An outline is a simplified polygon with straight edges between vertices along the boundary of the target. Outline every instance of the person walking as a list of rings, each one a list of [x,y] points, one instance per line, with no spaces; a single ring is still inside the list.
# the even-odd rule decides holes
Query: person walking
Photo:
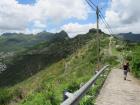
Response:
[[[125,80],[126,80],[128,72],[130,72],[129,65],[128,61],[127,63],[124,64],[123,67],[124,79]]]

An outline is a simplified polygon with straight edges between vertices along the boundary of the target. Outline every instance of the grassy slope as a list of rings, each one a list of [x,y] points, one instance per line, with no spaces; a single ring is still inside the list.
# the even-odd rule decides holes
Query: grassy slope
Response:
[[[42,86],[39,88],[46,88],[43,90],[49,90],[49,85],[51,85],[51,91],[55,93],[56,98],[59,102],[62,100],[62,96],[63,90],[69,87],[72,87],[72,85],[77,85],[77,86],[73,88],[75,88],[80,85],[79,84],[83,81],[87,80],[93,73],[93,71],[91,71],[93,67],[94,66],[90,63],[89,58],[91,56],[89,56],[88,52],[80,50],[82,51],[79,52],[83,52],[83,54],[79,54],[81,53],[72,56],[69,58],[61,61],[55,64],[46,70],[49,72],[43,73],[43,75],[40,75],[42,80]],[[32,103],[33,101],[27,101],[27,105]],[[66,71],[65,70],[65,64],[67,64],[68,65]],[[82,58],[86,55],[88,55],[84,59]],[[24,104],[26,105],[26,101]],[[85,50],[84,48],[83,50]],[[48,94],[47,92],[46,94]],[[50,94],[52,94],[51,92]],[[32,99],[34,100],[34,98]],[[48,100],[50,100],[49,98]],[[56,100],[55,102],[57,102]]]
[[[95,45],[95,41],[94,39],[90,41],[84,46],[68,57],[57,62],[47,68],[45,68],[41,71],[33,76],[19,83],[14,86],[10,87],[4,91],[6,92],[0,95],[3,96],[5,95],[4,99],[10,100],[10,105],[50,105],[59,105],[62,100],[62,94],[65,88],[72,92],[78,89],[80,84],[83,82],[87,81],[94,73],[95,72],[96,54],[96,50],[95,52],[96,47]],[[108,39],[104,37],[103,39],[102,37],[102,48],[106,48],[107,50],[108,44]],[[2,97],[0,101],[5,101]],[[108,61],[110,60],[108,59],[107,59]],[[105,57],[104,60],[106,59]]]
[[[4,87],[13,85],[18,83],[32,76],[42,70],[46,67],[48,67],[54,63],[55,63],[62,59],[67,57],[73,53],[78,49],[79,49],[84,45],[90,40],[93,38],[94,38],[94,33],[89,33],[89,34],[78,36],[72,39],[65,39],[65,37],[54,39],[53,41],[49,42],[41,43],[41,45],[33,47],[33,48],[26,51],[16,56],[15,57],[12,62],[12,59],[7,65],[8,67],[6,71],[1,74],[0,75],[0,87]]]

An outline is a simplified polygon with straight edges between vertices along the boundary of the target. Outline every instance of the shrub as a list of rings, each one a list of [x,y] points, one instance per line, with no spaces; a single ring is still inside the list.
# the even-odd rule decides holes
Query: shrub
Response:
[[[51,100],[48,100],[46,99],[44,94],[42,93],[36,93],[34,94],[33,94],[30,96],[20,104],[23,105],[52,105],[50,101]]]
[[[132,62],[132,72],[135,76],[140,78],[140,59],[138,58],[134,58],[134,60]]]
[[[119,62],[115,61],[118,59],[117,58],[116,56],[105,56],[104,61],[110,64],[111,65],[115,65]]]
[[[70,83],[68,87],[67,86],[68,91],[73,92],[74,92],[80,88],[80,86],[77,82],[74,82]]]
[[[124,46],[116,45],[116,50],[120,52],[124,49]]]
[[[89,96],[86,96],[81,100],[80,105],[95,105],[93,103],[93,99]]]
[[[9,90],[5,89],[0,89],[0,105],[4,105],[8,103],[12,97],[12,95]]]

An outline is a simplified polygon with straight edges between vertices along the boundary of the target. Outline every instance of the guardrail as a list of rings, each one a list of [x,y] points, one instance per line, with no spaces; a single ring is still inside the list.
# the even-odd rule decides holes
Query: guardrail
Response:
[[[62,103],[59,105],[77,105],[81,99],[86,93],[90,88],[96,81],[97,79],[109,65],[104,66],[99,72],[98,71],[96,75],[92,77],[89,81],[78,90],[74,93],[73,94],[71,93],[66,92],[66,94],[65,94],[68,98]]]

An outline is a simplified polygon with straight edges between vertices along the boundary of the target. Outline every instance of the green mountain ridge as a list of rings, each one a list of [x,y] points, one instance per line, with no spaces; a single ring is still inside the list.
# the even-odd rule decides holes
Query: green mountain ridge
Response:
[[[20,34],[16,33],[5,33],[0,36],[0,51],[3,52],[21,52],[27,49],[28,48],[38,44],[42,42],[49,41],[54,40],[52,39],[59,37],[57,38],[62,37],[68,37],[67,33],[64,31],[59,32],[61,33],[51,33],[43,31],[44,32],[41,32],[37,34],[28,34],[18,33]]]
[[[1,74],[0,75],[0,86],[7,85],[11,85],[19,82],[24,79],[29,77],[38,72],[45,67],[49,66],[49,65],[58,61],[64,58],[65,58],[73,53],[84,45],[91,39],[94,37],[95,37],[94,33],[89,32],[89,33],[85,35],[80,35],[73,38],[63,37],[65,36],[65,32],[61,31],[63,32],[58,33],[58,36],[62,35],[62,37],[58,37],[52,39],[54,40],[44,42],[33,47],[22,52],[15,56],[11,62],[7,64],[7,70]],[[8,72],[11,71],[12,69],[12,72]]]
[[[118,37],[120,39],[125,40],[123,41],[135,42],[139,43],[140,41],[140,34],[135,34],[131,32],[127,33],[121,33],[115,36]]]
[[[20,53],[13,57],[11,61],[7,62],[8,68],[7,70],[0,74],[0,104],[5,105],[59,105],[62,100],[62,94],[65,89],[67,89],[72,92],[73,92],[79,88],[80,84],[86,82],[94,73],[95,75],[97,54],[96,47],[96,29],[91,29],[87,34],[79,35],[73,38],[66,37],[57,37],[50,41],[43,42]],[[109,39],[108,35],[100,31],[101,47],[102,51],[101,52],[101,61],[104,65],[104,63],[110,63],[114,62],[115,58],[110,56],[108,53],[108,47]],[[95,89],[99,89],[101,85],[97,85]],[[90,94],[96,93],[92,91]]]

